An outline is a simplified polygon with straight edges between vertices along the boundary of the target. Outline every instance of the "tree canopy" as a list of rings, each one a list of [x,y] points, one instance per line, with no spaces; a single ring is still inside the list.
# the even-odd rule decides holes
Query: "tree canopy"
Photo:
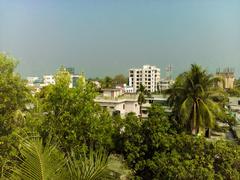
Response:
[[[12,159],[17,153],[17,142],[14,136],[14,132],[16,132],[19,127],[24,127],[25,123],[26,123],[25,118],[26,114],[28,110],[26,104],[28,104],[31,99],[29,90],[26,86],[26,82],[16,73],[14,71],[16,67],[17,63],[14,58],[13,58],[8,55],[0,53],[0,179],[2,175],[1,171],[8,170],[11,165],[12,165],[14,160]]]
[[[167,91],[170,95],[169,99],[170,105],[173,105],[173,110],[175,114],[176,119],[181,121],[178,123],[183,123],[192,134],[196,134],[202,131],[204,132],[205,128],[210,128],[214,127],[216,116],[221,110],[219,104],[215,100],[217,96],[224,96],[220,90],[216,85],[218,79],[209,74],[198,65],[192,65],[190,70],[182,74],[177,78],[175,83],[172,88]]]

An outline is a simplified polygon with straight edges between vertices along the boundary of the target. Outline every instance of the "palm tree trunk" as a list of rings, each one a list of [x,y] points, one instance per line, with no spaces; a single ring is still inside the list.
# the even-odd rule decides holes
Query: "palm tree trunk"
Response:
[[[140,121],[142,118],[142,104],[140,104]]]

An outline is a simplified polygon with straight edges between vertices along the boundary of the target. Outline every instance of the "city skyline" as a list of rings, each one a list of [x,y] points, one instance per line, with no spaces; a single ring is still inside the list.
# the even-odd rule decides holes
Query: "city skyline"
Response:
[[[75,68],[77,72],[83,71],[89,77],[112,75],[120,73],[127,74],[128,69],[135,67],[140,67],[145,64],[155,65],[160,68],[163,75],[166,67],[172,63],[174,76],[188,69],[192,63],[197,63],[213,73],[219,68],[234,68],[238,78],[240,74],[240,20],[240,1],[234,0],[222,0],[218,1],[212,0],[197,1],[193,0],[184,0],[180,2],[176,0],[168,1],[143,0],[137,1],[112,1],[108,0],[98,1],[50,1],[34,1],[26,0],[20,1],[14,0],[10,1],[0,0],[0,19],[1,23],[0,34],[0,51],[6,52],[18,59],[19,63],[18,71],[24,76],[39,75],[53,73],[62,65]]]

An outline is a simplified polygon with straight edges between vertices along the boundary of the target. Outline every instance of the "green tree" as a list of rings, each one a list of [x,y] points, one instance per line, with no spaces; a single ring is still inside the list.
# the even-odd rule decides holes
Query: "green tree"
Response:
[[[140,116],[142,119],[142,106],[145,102],[146,103],[145,95],[146,96],[150,96],[150,94],[142,84],[140,84],[140,86],[138,90],[137,89],[138,95],[138,103],[140,107]]]
[[[61,146],[64,152],[68,152],[73,151],[78,155],[86,151],[91,147],[95,149],[101,146],[108,148],[112,148],[112,139],[111,139],[113,131],[112,123],[112,119],[107,111],[103,109],[97,104],[94,101],[96,94],[93,84],[79,80],[76,88],[69,88],[69,74],[64,70],[60,70],[56,75],[56,84],[50,86],[39,95],[41,104],[43,105],[43,111],[45,115],[41,133],[43,137],[47,137],[49,135],[54,135],[60,143]]]
[[[128,80],[123,74],[119,74],[115,76],[114,75],[113,81],[113,85],[114,87],[118,85],[120,85],[127,84]]]
[[[169,101],[172,102],[171,106],[174,106],[173,111],[178,119],[180,119],[182,123],[186,125],[187,129],[193,134],[197,134],[202,130],[214,127],[215,121],[216,116],[219,111],[220,113],[220,108],[219,104],[214,101],[215,96],[223,96],[220,90],[216,87],[216,83],[219,79],[215,78],[210,75],[198,65],[192,65],[191,70],[180,75],[177,79],[176,84],[167,92],[170,93]]]
[[[240,97],[240,88],[234,88],[232,89],[228,89],[227,92],[229,95],[230,96]]]
[[[26,105],[30,102],[31,96],[27,87],[26,88],[26,83],[18,74],[14,72],[17,64],[15,59],[5,54],[0,54],[0,179],[3,174],[2,171],[8,171],[14,163],[14,160],[12,159],[17,152],[17,143],[14,133],[18,128],[22,128],[25,126],[26,122],[25,116],[28,110]]]
[[[104,88],[113,88],[113,79],[111,77],[107,76],[102,80],[101,81],[101,87]]]
[[[200,179],[239,179],[240,147],[234,143],[219,141],[215,142],[207,141],[203,136],[195,136],[183,134],[177,134],[171,122],[161,107],[157,104],[153,104],[149,111],[149,118],[144,121],[139,121],[132,115],[127,117],[126,120],[125,131],[121,134],[123,142],[122,144],[123,154],[128,165],[134,173],[134,179]]]
[[[236,88],[240,88],[240,77],[238,80],[237,78],[234,82],[234,87]]]

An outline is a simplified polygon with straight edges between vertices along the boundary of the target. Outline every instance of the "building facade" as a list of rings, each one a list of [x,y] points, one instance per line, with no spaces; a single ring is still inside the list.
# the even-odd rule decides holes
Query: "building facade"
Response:
[[[100,105],[101,107],[105,108],[109,111],[111,115],[120,115],[121,117],[125,117],[128,113],[132,112],[139,116],[140,112],[140,108],[138,102],[138,94],[124,93],[122,89],[103,89],[103,93],[100,95],[96,97],[94,101]]]
[[[134,69],[134,68],[129,70],[129,86],[133,87],[133,91],[136,92],[139,88],[141,83],[149,92],[154,92],[158,91],[158,85],[160,81],[160,68],[155,67],[157,66],[144,65],[142,68],[138,69]]]
[[[161,92],[170,88],[172,84],[173,85],[174,84],[174,80],[162,79],[161,79],[158,85],[158,89],[160,93]]]
[[[219,82],[218,85],[223,88],[226,89],[233,89],[234,87],[235,76],[234,73],[233,69],[227,68],[225,69],[222,71],[221,72],[219,68],[218,71],[217,69],[216,76],[222,78],[223,80],[223,82]]]

